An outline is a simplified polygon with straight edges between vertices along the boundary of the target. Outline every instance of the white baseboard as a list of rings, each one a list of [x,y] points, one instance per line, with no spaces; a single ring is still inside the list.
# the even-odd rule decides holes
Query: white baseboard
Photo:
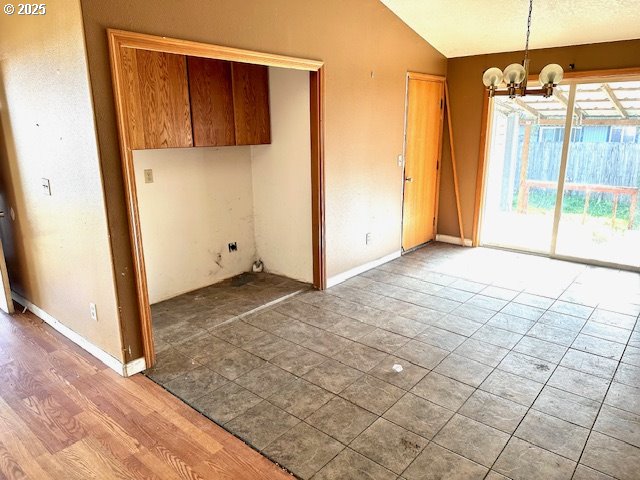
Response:
[[[371,269],[400,257],[402,252],[400,250],[393,253],[372,261],[351,269],[327,279],[327,288],[337,285],[353,277]]]
[[[45,311],[16,293],[12,291],[12,298],[18,303],[22,305],[57,331],[82,348],[119,374],[125,377],[145,370],[146,366],[144,357],[139,358],[125,364],[98,347],[80,335],[63,324]]]
[[[469,239],[465,238],[463,245],[460,237],[456,237],[454,236],[437,234],[435,241],[440,242],[471,247],[473,242]]]

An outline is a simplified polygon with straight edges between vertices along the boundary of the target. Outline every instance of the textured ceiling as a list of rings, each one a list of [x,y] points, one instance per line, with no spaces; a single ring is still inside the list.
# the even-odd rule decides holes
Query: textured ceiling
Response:
[[[498,2],[475,0],[380,0],[435,48],[449,58],[480,54],[514,51],[524,49],[529,0],[509,0]],[[530,49],[583,44],[640,38],[640,0],[534,0],[531,32]]]

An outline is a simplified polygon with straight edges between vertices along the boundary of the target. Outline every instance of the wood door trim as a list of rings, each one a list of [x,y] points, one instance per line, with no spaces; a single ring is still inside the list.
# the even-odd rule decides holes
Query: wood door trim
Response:
[[[446,77],[444,76],[414,72],[407,72],[407,76],[409,79],[422,80],[440,82],[445,83]]]
[[[481,123],[481,133],[479,145],[479,154],[477,168],[475,203],[473,222],[473,246],[479,246],[479,237],[481,226],[481,212],[483,204],[484,193],[486,185],[486,161],[490,143],[488,140],[492,127],[490,119],[493,109],[493,102],[489,100],[485,90],[483,90],[484,100]],[[604,79],[626,81],[640,76],[640,67],[598,70],[576,71],[565,72],[564,77],[568,82]],[[537,80],[537,75],[530,75],[528,80]]]
[[[156,51],[293,69],[310,71],[311,118],[312,216],[313,265],[314,286],[319,289],[326,289],[326,278],[324,192],[324,77],[323,62],[189,41],[111,29],[107,31],[120,151],[131,247],[144,354],[147,369],[155,364],[155,354],[151,314],[138,204],[126,98],[127,93],[121,53],[123,47]]]
[[[145,34],[114,29],[107,29],[109,37],[117,41],[120,47],[157,51],[208,58],[277,67],[311,71],[318,71],[325,63],[320,61],[240,49],[179,39]]]
[[[472,237],[472,246],[475,247],[479,246],[480,221],[480,217],[484,199],[486,157],[489,143],[487,140],[491,127],[490,117],[493,110],[493,103],[486,94],[483,101],[481,124],[481,133],[478,158],[476,180],[476,187],[474,209]]]
[[[626,68],[602,70],[575,71],[566,71],[563,76],[564,80],[571,81],[582,80],[586,81],[592,79],[613,79],[634,76],[640,76],[640,67],[629,67],[631,68]],[[533,75],[534,81],[538,82],[538,75]],[[531,74],[528,78],[532,78]]]
[[[437,235],[439,216],[439,210],[440,186],[442,166],[442,150],[444,126],[444,121],[445,95],[444,84],[446,84],[446,77],[442,77],[443,86],[441,96],[440,125],[439,131],[438,144],[437,173],[434,211],[435,215],[434,224],[434,240]]]
[[[310,73],[310,86],[311,138],[311,156],[312,162],[311,167],[312,211],[312,227],[314,234],[312,238],[313,260],[313,278],[315,287],[324,290],[327,282],[326,269],[325,244],[325,192],[324,187],[325,183],[324,160],[324,137],[323,133],[324,123],[324,67]]]
[[[461,206],[459,186],[457,172],[457,168],[455,152],[454,138],[452,126],[451,100],[450,99],[447,81],[444,85],[445,95],[445,100],[447,111],[447,121],[449,137],[451,163],[452,167],[452,175],[454,186],[454,190],[457,212],[457,216],[459,228],[460,242],[463,247],[465,243],[464,229]]]

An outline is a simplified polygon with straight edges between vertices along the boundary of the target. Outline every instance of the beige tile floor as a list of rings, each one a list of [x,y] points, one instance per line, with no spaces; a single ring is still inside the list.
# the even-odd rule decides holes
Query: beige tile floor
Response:
[[[228,321],[255,303],[255,291],[243,286],[251,294],[241,300],[210,291],[182,299],[170,308],[154,306],[160,352],[157,366],[147,374],[194,407],[302,479],[532,479],[640,479],[640,274],[490,249],[468,249],[434,243],[323,292],[308,291],[258,313]]]

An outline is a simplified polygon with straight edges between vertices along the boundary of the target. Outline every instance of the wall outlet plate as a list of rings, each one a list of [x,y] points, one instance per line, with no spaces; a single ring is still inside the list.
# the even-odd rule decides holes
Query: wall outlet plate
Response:
[[[365,241],[367,245],[371,244],[373,241],[373,234],[370,232],[369,231],[366,235]]]
[[[145,183],[154,183],[153,170],[151,169],[145,169],[144,172],[144,179]]]
[[[97,321],[98,320],[97,315],[97,308],[95,303],[90,303],[90,316],[93,321]]]

